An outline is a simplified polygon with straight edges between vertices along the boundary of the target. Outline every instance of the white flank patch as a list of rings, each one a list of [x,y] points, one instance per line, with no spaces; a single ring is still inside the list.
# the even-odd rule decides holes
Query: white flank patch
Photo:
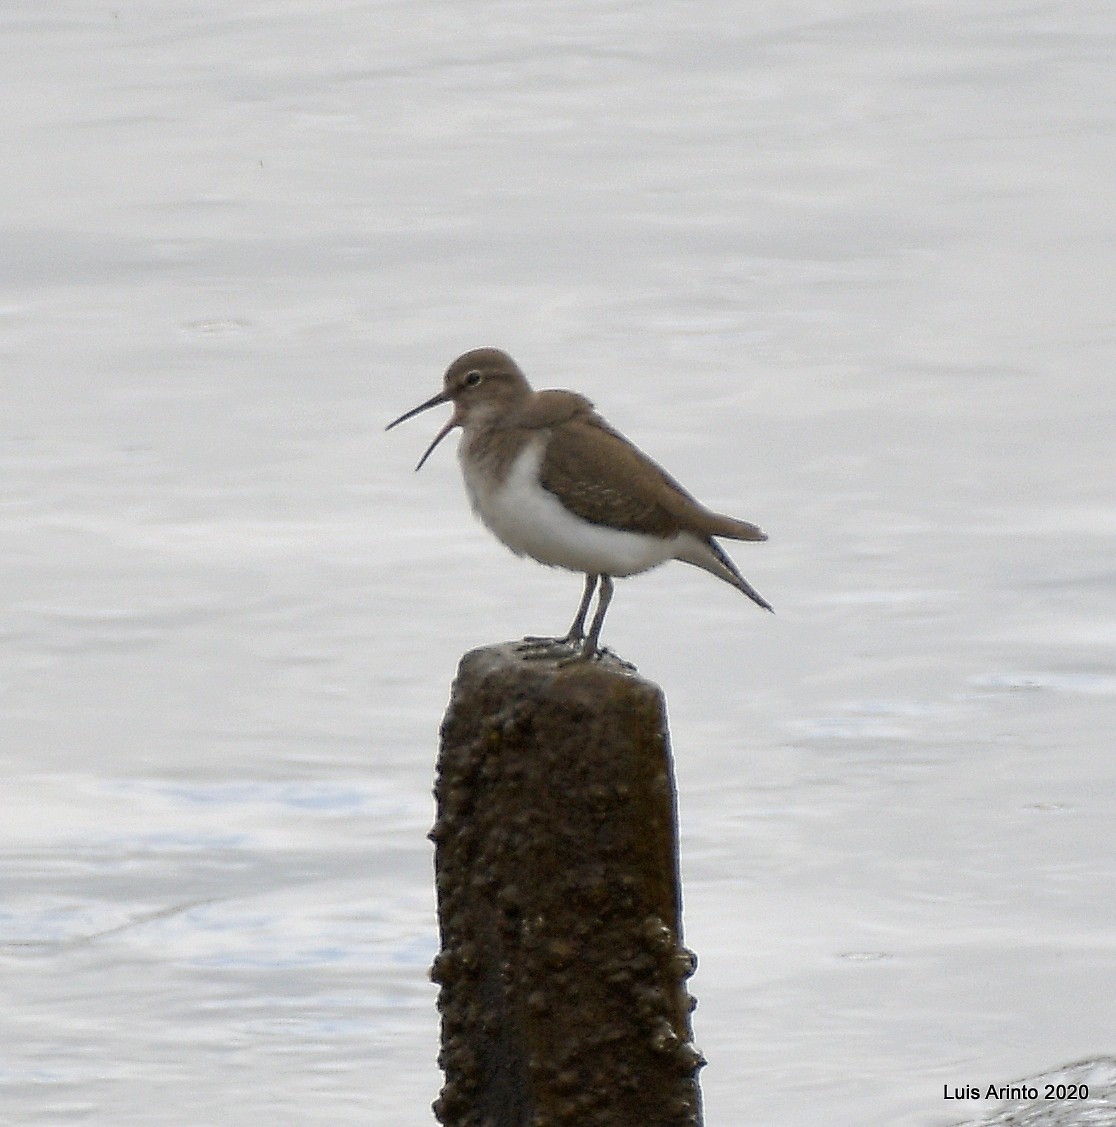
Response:
[[[543,450],[542,439],[527,444],[502,484],[493,488],[479,475],[471,475],[463,459],[462,468],[471,505],[484,524],[517,555],[527,555],[544,564],[592,574],[626,577],[653,568],[676,556],[679,548],[678,537],[662,538],[618,530],[588,522],[567,511],[555,496],[541,487],[538,478]]]

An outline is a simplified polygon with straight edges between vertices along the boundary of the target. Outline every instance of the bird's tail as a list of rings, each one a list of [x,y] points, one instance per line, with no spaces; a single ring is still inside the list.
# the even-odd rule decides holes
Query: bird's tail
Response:
[[[769,538],[761,528],[751,523],[715,513],[708,513],[709,518],[707,522],[709,534],[739,541],[765,541]]]
[[[711,538],[700,539],[692,535],[685,535],[681,538],[680,549],[676,558],[705,570],[735,587],[762,608],[773,612],[773,608],[767,601],[741,574],[731,559],[716,541]],[[745,522],[732,522],[758,532],[759,536],[738,536],[737,539],[766,539],[766,535],[756,527]]]

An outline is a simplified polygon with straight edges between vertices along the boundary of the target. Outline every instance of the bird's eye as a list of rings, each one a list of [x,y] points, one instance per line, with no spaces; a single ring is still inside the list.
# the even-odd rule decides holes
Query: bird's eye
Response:
[[[467,387],[475,387],[482,381],[482,373],[478,370],[472,370],[465,374],[463,383]]]

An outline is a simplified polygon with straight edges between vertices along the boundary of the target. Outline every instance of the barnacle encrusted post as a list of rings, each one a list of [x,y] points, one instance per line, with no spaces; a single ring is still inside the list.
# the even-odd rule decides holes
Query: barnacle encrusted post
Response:
[[[691,1042],[689,978],[695,957],[682,946],[676,803],[664,699],[660,689],[614,658],[571,664],[526,658],[512,644],[473,650],[461,662],[443,725],[436,789],[435,862],[441,945],[432,973],[440,988],[444,1086],[434,1110],[445,1127],[700,1127],[701,1115],[697,1073],[704,1061]]]

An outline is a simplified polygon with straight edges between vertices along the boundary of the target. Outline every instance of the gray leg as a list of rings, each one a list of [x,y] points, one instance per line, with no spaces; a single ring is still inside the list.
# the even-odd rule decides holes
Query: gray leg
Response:
[[[599,637],[606,612],[613,594],[613,583],[609,575],[600,575],[600,588],[597,608],[593,618],[589,633],[585,640],[581,653],[581,658],[588,659],[597,654]]]
[[[587,574],[582,597],[576,616],[566,636],[560,638],[541,636],[526,636],[519,645],[520,650],[542,649],[546,650],[563,647],[568,649],[579,645],[585,639],[584,626],[592,596],[598,581],[598,575]]]
[[[584,640],[584,625],[590,603],[599,578],[608,581],[608,577],[599,577],[593,574],[587,574],[582,599],[574,620],[564,640],[568,644],[572,646]]]
[[[613,583],[609,575],[601,574],[599,578],[600,584],[597,606],[589,632],[579,652],[574,656],[563,660],[559,664],[563,666],[591,660],[598,654],[598,640],[605,615],[613,593]],[[587,607],[587,598],[583,603],[576,625],[584,625],[584,612]],[[587,586],[587,596],[591,589]]]
[[[602,574],[598,577],[600,583],[597,606],[589,632],[581,648],[575,655],[559,660],[558,665],[562,667],[590,661],[606,655],[614,662],[627,669],[634,671],[636,667],[620,658],[610,651],[599,646],[599,639],[604,619],[613,594],[614,586],[611,576]],[[585,598],[574,626],[582,625],[587,607],[589,594],[592,588],[587,585]]]

